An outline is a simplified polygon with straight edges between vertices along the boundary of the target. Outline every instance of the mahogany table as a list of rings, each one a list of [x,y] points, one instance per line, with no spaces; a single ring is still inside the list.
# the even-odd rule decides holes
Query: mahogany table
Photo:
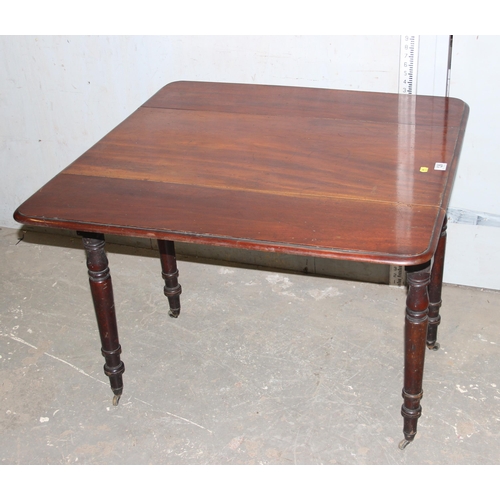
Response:
[[[163,280],[172,318],[180,315],[180,290],[174,245],[176,241],[405,266],[408,286],[405,325],[404,380],[402,414],[404,418],[402,449],[414,439],[421,408],[423,368],[426,347],[436,349],[446,237],[446,214],[468,115],[468,107],[461,99],[307,88],[194,82],[175,82],[164,87],[118,126],[20,206],[13,216],[20,223],[75,230],[82,236],[107,375],[117,404],[123,389],[122,376],[124,370],[118,336],[110,274],[104,247],[104,233],[158,239]]]

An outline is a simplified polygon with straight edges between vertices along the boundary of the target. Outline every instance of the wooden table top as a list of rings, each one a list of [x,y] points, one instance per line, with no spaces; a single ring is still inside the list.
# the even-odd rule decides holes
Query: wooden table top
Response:
[[[351,91],[255,85],[190,82],[169,83],[129,117],[20,206],[13,217],[21,223],[83,231],[199,243],[359,261],[411,265],[426,262],[433,256],[447,209],[468,116],[468,106],[460,99]],[[446,170],[435,170],[435,164],[446,164]]]

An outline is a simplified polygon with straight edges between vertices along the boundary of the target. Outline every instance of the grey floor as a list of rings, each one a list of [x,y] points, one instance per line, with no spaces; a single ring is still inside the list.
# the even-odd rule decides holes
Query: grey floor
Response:
[[[397,446],[402,436],[401,400],[405,289],[378,285],[184,258],[178,258],[183,290],[181,317],[170,319],[156,253],[150,250],[110,244],[108,248],[123,355],[125,391],[118,407],[112,407],[112,395],[105,376],[86,273],[85,258],[79,239],[28,232],[21,241],[17,230],[0,229],[0,458],[4,464],[500,464],[500,312],[500,292],[451,286],[444,286],[439,352],[427,352],[424,385],[423,412],[415,441],[402,452]]]

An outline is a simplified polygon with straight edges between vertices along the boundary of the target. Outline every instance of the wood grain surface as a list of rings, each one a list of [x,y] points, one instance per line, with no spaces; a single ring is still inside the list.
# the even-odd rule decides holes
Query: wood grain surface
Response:
[[[195,82],[177,82],[166,86],[111,132],[25,202],[15,213],[16,220],[25,224],[245,248],[382,263],[417,264],[430,260],[435,250],[450,197],[468,114],[468,106],[458,99],[307,88]],[[447,163],[446,170],[434,170],[435,163]]]

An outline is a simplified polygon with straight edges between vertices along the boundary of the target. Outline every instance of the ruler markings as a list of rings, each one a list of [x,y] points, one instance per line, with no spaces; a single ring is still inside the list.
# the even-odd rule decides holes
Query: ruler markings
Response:
[[[418,57],[418,49],[419,35],[401,35],[399,74],[399,93],[404,94],[411,95],[415,94],[416,88],[416,73]],[[391,265],[389,275],[389,284],[392,286],[404,286],[406,282],[406,275],[404,267]]]

